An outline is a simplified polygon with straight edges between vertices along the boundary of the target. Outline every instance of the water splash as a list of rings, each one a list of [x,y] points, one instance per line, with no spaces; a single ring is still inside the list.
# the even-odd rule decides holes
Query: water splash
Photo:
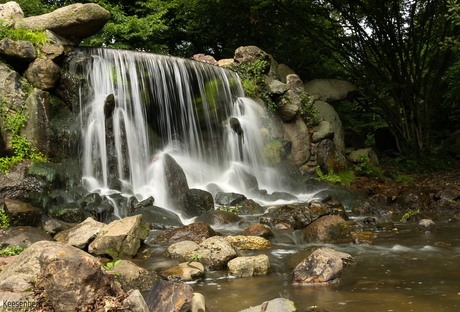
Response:
[[[117,190],[122,193],[136,195],[140,200],[153,196],[157,205],[165,207],[171,206],[166,191],[163,163],[162,159],[166,153],[172,156],[185,172],[189,187],[204,189],[211,181],[227,192],[236,192],[248,195],[248,190],[241,182],[247,174],[256,176],[259,188],[269,191],[283,189],[277,173],[266,165],[262,153],[266,141],[261,132],[264,110],[258,103],[245,97],[239,78],[235,73],[216,66],[179,58],[129,51],[105,49],[81,50],[89,59],[84,70],[90,96],[81,106],[81,113],[83,145],[83,184],[89,191],[107,194]]]

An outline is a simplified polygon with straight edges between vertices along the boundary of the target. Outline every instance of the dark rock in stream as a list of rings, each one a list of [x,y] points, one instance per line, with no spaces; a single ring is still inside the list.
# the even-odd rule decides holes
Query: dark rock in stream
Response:
[[[238,215],[251,215],[260,214],[265,212],[265,209],[260,205],[253,200],[251,199],[245,199],[238,204],[239,209],[237,209],[238,213]]]
[[[186,215],[190,217],[197,216],[214,209],[214,202],[212,194],[206,191],[199,189],[190,189],[186,192],[185,201],[185,206],[183,211]]]
[[[213,210],[215,211],[210,211],[196,218],[196,221],[201,221],[212,225],[219,224],[230,224],[239,222],[241,219],[239,216],[234,213],[226,211],[220,210]]]
[[[253,224],[249,226],[243,231],[242,235],[255,236],[259,236],[267,239],[274,236],[274,234],[268,226],[261,224]]]
[[[185,174],[183,170],[177,162],[168,154],[164,154],[164,166],[166,182],[167,190],[168,195],[172,202],[172,206],[179,211],[182,211],[185,206],[187,192],[189,189],[187,181]]]
[[[77,223],[82,222],[85,218],[84,212],[81,208],[79,204],[75,202],[71,203],[67,203],[49,208],[48,215],[51,217],[69,223]]]
[[[144,220],[154,229],[164,230],[184,225],[177,214],[167,209],[160,207],[151,205],[153,206],[146,206],[141,208],[136,211],[137,213],[142,215]]]
[[[157,236],[153,242],[157,244],[170,244],[186,240],[195,242],[200,243],[204,240],[208,238],[213,236],[218,235],[207,223],[201,222],[197,222],[180,228],[168,230],[162,232]]]
[[[247,199],[244,195],[236,193],[228,192],[230,193],[218,192],[217,192],[215,196],[215,200],[216,204],[227,206],[234,206],[238,204]]]
[[[330,243],[335,244],[348,243],[352,242],[351,230],[346,221],[342,217],[335,215],[327,215],[321,217],[314,221],[310,224],[304,229],[303,236],[305,241],[311,243]]]

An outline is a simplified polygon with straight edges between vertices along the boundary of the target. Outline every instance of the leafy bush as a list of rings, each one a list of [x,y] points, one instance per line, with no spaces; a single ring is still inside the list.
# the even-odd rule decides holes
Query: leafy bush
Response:
[[[1,248],[0,249],[0,257],[11,256],[17,255],[21,253],[24,249],[23,247],[12,245]]]
[[[6,228],[10,226],[10,220],[8,216],[5,211],[6,210],[0,210],[0,229],[2,228]]]
[[[354,181],[355,177],[354,173],[351,171],[347,170],[341,171],[337,173],[330,172],[326,174],[325,174],[321,171],[320,167],[316,167],[316,172],[318,176],[317,180],[326,182],[332,184],[349,185]]]
[[[6,26],[0,23],[0,39],[7,38],[14,40],[23,40],[31,42],[34,45],[39,47],[44,45],[46,43],[47,39],[45,32],[41,31],[36,31],[24,29],[13,29]]]

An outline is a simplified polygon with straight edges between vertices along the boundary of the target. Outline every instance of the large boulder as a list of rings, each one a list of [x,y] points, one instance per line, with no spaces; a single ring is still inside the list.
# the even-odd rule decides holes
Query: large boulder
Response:
[[[0,41],[0,55],[12,62],[16,61],[23,62],[26,64],[31,61],[35,59],[37,55],[34,47],[32,43],[28,41],[22,40],[13,40],[9,38],[5,38]]]
[[[149,230],[148,224],[143,220],[141,215],[138,215],[129,217],[119,220],[113,221],[102,229],[94,240],[88,247],[89,252],[96,255],[110,255],[113,259],[133,257],[139,249],[142,241],[147,237]]]
[[[292,283],[298,285],[327,285],[339,282],[344,267],[354,262],[353,258],[349,254],[336,251],[330,248],[319,248],[313,252],[294,268]]]
[[[59,79],[60,71],[60,67],[51,60],[47,58],[40,57],[30,64],[25,73],[25,76],[30,83],[35,87],[44,90],[49,90],[55,88],[57,83]]]
[[[131,289],[137,289],[143,292],[149,291],[153,285],[159,280],[159,276],[153,271],[148,271],[145,269],[140,267],[131,261],[127,260],[122,260],[115,265],[110,271],[115,274],[122,287],[125,291],[129,291]]]
[[[10,220],[10,224],[14,226],[37,226],[40,221],[43,214],[43,211],[40,209],[31,205],[31,204],[19,200],[9,199],[8,198],[3,201],[3,207],[7,214]]]
[[[265,52],[259,48],[255,46],[243,46],[238,48],[237,48],[235,52],[234,59],[237,63],[243,63],[252,62],[261,59],[266,61],[267,62],[267,66],[266,71],[268,72],[270,65],[271,59],[269,55]]]
[[[327,121],[330,125],[330,129],[334,134],[333,140],[338,151],[344,151],[345,149],[344,132],[342,123],[339,116],[333,107],[329,103],[322,101],[315,101],[313,104],[314,109],[316,109],[321,116],[323,120]]]
[[[291,122],[287,123],[283,123],[283,127],[285,136],[284,139],[292,143],[291,150],[291,156],[292,160],[296,165],[300,166],[306,163],[310,158],[310,135],[307,126],[301,118],[298,117]]]
[[[37,150],[45,155],[48,155],[50,150],[50,140],[49,117],[49,107],[50,101],[48,92],[37,90],[29,95],[25,102],[26,108],[26,113],[29,117],[26,126],[22,129],[22,133]]]
[[[31,163],[24,161],[10,169],[10,172],[7,174],[0,173],[0,198],[10,198],[15,199],[22,198],[26,198],[32,193],[45,193],[48,189],[49,185],[41,179],[33,177],[28,174],[28,169]]]
[[[9,107],[19,109],[23,104],[26,98],[26,87],[21,78],[18,72],[14,71],[8,66],[4,63],[0,61],[0,93],[4,102],[8,104]]]
[[[18,246],[26,248],[35,243],[41,241],[53,241],[53,238],[45,231],[35,227],[27,226],[14,226],[4,229],[0,229],[0,242],[5,245]]]
[[[36,289],[46,294],[45,304],[54,311],[73,311],[84,306],[91,305],[106,296],[117,296],[123,294],[121,288],[113,276],[105,273],[97,259],[86,253],[74,247],[57,242],[40,241],[32,245],[24,251],[0,273],[0,290],[21,293]]]
[[[354,85],[347,81],[335,79],[315,79],[308,82],[304,85],[305,91],[316,98],[322,101],[331,102],[343,100],[347,98],[349,94],[358,91],[358,90]]]
[[[43,15],[27,17],[16,21],[15,28],[19,29],[22,28],[34,30],[51,30],[56,34],[67,38],[80,39],[88,37],[98,32],[111,17],[110,13],[99,5],[92,3],[80,4],[82,3],[76,3],[58,9],[52,12]]]
[[[238,257],[231,260],[227,264],[231,274],[238,277],[246,277],[266,275],[268,272],[270,266],[269,259],[267,255],[257,255],[259,256],[254,256]]]
[[[0,4],[0,19],[3,20],[13,20],[20,19],[24,18],[24,13],[21,8],[19,4],[13,1],[10,1],[3,4]]]
[[[81,223],[67,230],[62,231],[55,235],[54,239],[60,242],[68,244],[81,249],[85,249],[94,238],[98,235],[100,231],[104,228],[105,224],[101,223],[89,217]]]
[[[146,298],[146,301],[150,312],[151,311],[186,312],[190,310],[193,296],[193,290],[191,286],[181,283],[177,283],[163,280],[159,280],[151,289]]]
[[[165,179],[168,197],[173,207],[179,211],[181,211],[184,209],[186,200],[186,195],[189,189],[187,181],[186,176],[183,170],[173,157],[168,154],[165,154],[163,159],[164,163]]]
[[[271,247],[271,245],[269,241],[263,237],[257,236],[233,235],[235,236],[226,236],[225,239],[235,248],[239,250],[253,250],[266,249]]]
[[[199,256],[200,262],[204,264],[206,268],[213,270],[225,268],[228,262],[229,261],[237,256],[237,252],[229,242],[225,238],[218,236],[214,236],[203,241],[195,252],[195,254]]]
[[[307,242],[316,243],[331,243],[335,244],[344,243],[349,243],[352,241],[351,230],[347,223],[341,216],[335,215],[326,215],[317,219],[308,225],[305,229],[303,233],[304,240]]]
[[[212,194],[206,191],[199,189],[189,189],[186,194],[184,211],[188,216],[193,217],[214,209],[214,202]]]
[[[193,241],[199,243],[208,238],[218,234],[207,224],[203,222],[198,221],[189,225],[174,229],[164,231],[155,238],[154,243],[165,243],[170,244],[182,241]]]

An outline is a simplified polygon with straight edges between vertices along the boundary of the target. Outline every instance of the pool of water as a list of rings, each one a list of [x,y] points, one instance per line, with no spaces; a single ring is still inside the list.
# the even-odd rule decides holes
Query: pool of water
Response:
[[[396,224],[397,231],[380,232],[373,245],[348,244],[344,245],[327,245],[337,250],[351,254],[357,263],[344,270],[341,283],[331,286],[291,286],[292,270],[317,247],[325,245],[299,244],[294,233],[274,238],[272,249],[263,251],[270,256],[271,272],[266,276],[246,278],[237,278],[230,276],[227,271],[209,271],[204,278],[189,283],[195,291],[204,294],[209,311],[233,312],[258,305],[265,301],[280,297],[292,299],[299,311],[315,306],[333,311],[351,311],[355,312],[382,311],[414,311],[418,312],[451,311],[460,311],[460,224],[438,224],[435,233],[419,233],[414,224]],[[160,247],[154,254],[141,265],[153,269],[170,266],[174,261],[161,257],[162,251]],[[253,252],[244,255],[258,254]]]

